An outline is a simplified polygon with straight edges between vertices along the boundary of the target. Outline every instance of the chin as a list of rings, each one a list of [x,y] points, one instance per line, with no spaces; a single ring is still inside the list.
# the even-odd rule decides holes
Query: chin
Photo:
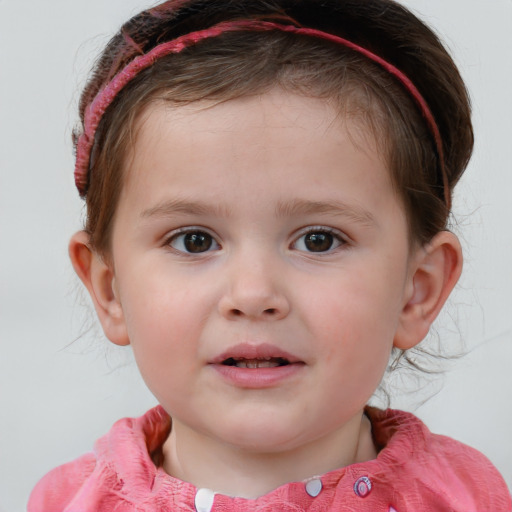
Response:
[[[228,443],[246,451],[264,454],[276,453],[293,449],[300,445],[302,436],[293,428],[293,424],[281,421],[275,415],[266,422],[260,420],[253,422],[239,422],[235,424],[231,423],[229,430],[222,433],[222,436]]]

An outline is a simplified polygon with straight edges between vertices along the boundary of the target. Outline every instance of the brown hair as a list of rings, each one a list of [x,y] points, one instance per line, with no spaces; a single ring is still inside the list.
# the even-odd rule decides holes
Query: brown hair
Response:
[[[310,37],[271,31],[263,33],[249,32],[228,33],[202,41],[178,54],[166,56],[141,73],[122,90],[106,112],[97,131],[92,155],[86,194],[87,216],[85,228],[91,238],[91,245],[100,253],[108,255],[111,228],[123,180],[123,164],[136,122],[143,109],[153,101],[162,100],[178,104],[203,100],[224,101],[246,95],[262,93],[275,86],[297,93],[336,101],[344,113],[364,123],[372,132],[387,158],[392,180],[404,204],[410,228],[411,239],[423,244],[446,227],[449,213],[435,144],[415,103],[401,85],[384,70],[358,53],[336,44]],[[105,85],[136,56],[147,52],[158,44],[226,20],[255,19],[274,21],[319,29],[348,39],[382,57],[405,73],[413,82],[429,105],[440,131],[450,194],[465,168],[472,152],[473,138],[468,95],[457,68],[435,34],[408,10],[391,0],[242,0],[171,0],[130,19],[111,40],[100,57],[82,94],[79,108],[82,125],[86,108]],[[81,131],[80,127],[75,133],[75,141]]]
[[[447,184],[445,188],[435,143],[417,106],[403,86],[379,66],[356,52],[328,41],[276,31],[266,32],[234,32],[204,40],[176,54],[164,57],[142,72],[120,92],[105,113],[96,133],[86,187],[87,215],[85,229],[89,234],[92,248],[108,259],[112,225],[123,181],[123,168],[140,114],[154,101],[166,101],[176,105],[202,100],[221,101],[262,93],[275,86],[291,92],[333,101],[342,115],[348,115],[368,129],[386,158],[393,183],[407,214],[411,242],[425,244],[438,232],[446,229],[449,213],[446,197],[450,197],[470,158],[473,146],[470,104],[465,86],[455,65],[436,35],[409,11],[392,0],[177,0],[171,0],[130,19],[111,40],[100,57],[82,94],[79,108],[82,125],[75,131],[75,142],[83,130],[85,111],[102,88],[133,59],[162,43],[191,32],[205,29],[222,21],[256,19],[312,28],[340,36],[372,51],[402,71],[414,84],[428,104],[440,132]],[[443,357],[440,350],[434,355],[420,346],[406,352],[394,348],[388,370],[410,366],[430,374],[429,357]],[[381,385],[381,390],[390,402],[388,392]]]

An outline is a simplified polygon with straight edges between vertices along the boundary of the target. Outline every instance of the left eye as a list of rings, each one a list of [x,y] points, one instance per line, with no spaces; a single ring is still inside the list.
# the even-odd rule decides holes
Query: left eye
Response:
[[[293,244],[293,248],[300,251],[315,253],[321,253],[330,251],[337,248],[344,243],[340,236],[329,230],[317,229],[319,230],[313,230],[306,233],[299,237]]]
[[[197,254],[219,249],[219,245],[209,233],[197,230],[195,231],[190,231],[178,233],[172,237],[168,243],[174,249],[180,252],[192,254]]]

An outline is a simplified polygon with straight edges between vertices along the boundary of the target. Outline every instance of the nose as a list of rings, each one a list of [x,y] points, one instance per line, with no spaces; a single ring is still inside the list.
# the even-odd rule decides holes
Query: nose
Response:
[[[232,265],[228,272],[228,281],[226,290],[219,302],[219,310],[222,316],[231,320],[242,318],[247,318],[257,320],[279,320],[285,318],[290,310],[290,303],[284,291],[284,279],[277,266],[271,262],[253,256],[250,261],[239,262]]]

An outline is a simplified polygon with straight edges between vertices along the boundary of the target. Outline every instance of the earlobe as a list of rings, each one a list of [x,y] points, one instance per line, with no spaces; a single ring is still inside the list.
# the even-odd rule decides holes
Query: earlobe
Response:
[[[73,235],[69,244],[69,255],[75,271],[89,292],[97,314],[105,334],[109,340],[118,345],[125,345],[129,344],[122,307],[116,289],[114,273],[111,266],[96,252],[90,247],[89,235],[82,230]]]
[[[410,349],[423,340],[428,333],[432,324],[442,308],[458,280],[462,270],[462,252],[459,240],[452,232],[442,231],[435,236],[429,244],[418,249],[412,262],[407,294],[394,341],[394,346],[403,350]]]

